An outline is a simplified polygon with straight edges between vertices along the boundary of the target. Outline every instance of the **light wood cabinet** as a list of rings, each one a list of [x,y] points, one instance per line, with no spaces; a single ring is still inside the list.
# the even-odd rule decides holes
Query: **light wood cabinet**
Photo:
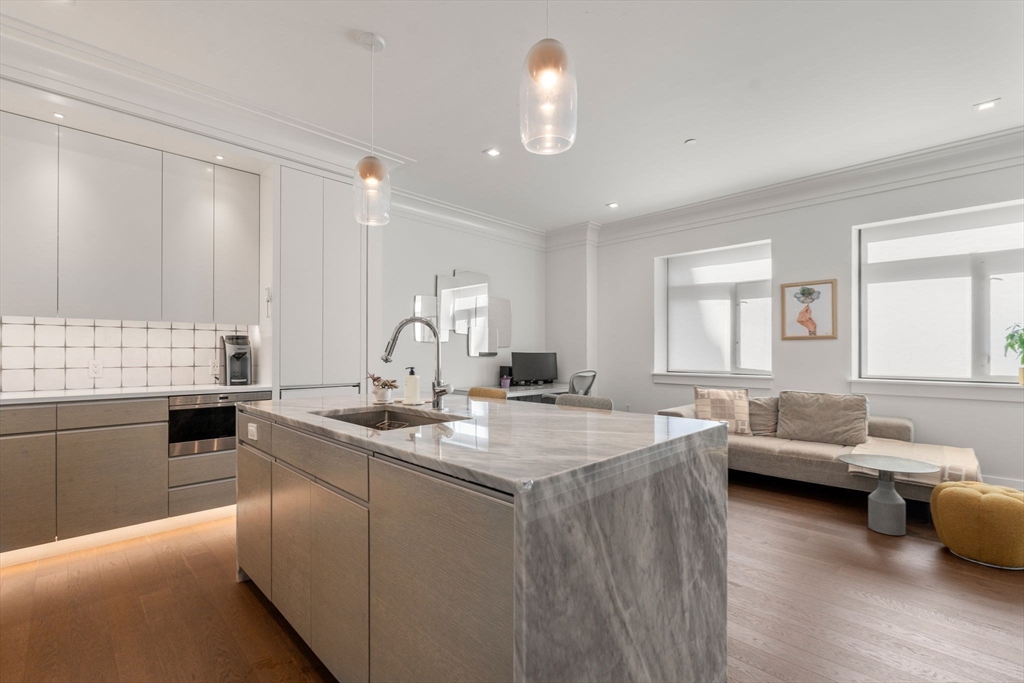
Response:
[[[272,520],[271,514],[272,498],[272,460],[240,443],[237,452],[236,543],[238,565],[268,598],[272,598],[272,558],[271,554]]]
[[[310,548],[311,528],[310,513],[312,481],[291,469],[275,462],[272,473],[272,602],[307,644],[311,642],[311,628],[310,613],[311,607]]]
[[[49,404],[45,405],[20,405],[0,407],[0,436],[35,432],[54,431],[56,427],[56,405]]]
[[[213,315],[218,323],[255,325],[259,323],[260,292],[259,281],[260,177],[253,174],[216,165],[215,170],[214,224]]]
[[[275,457],[319,480],[364,500],[368,499],[368,456],[365,452],[279,425],[275,425],[273,429],[274,438],[273,443]]]
[[[54,432],[40,434],[0,437],[0,552],[51,542],[55,540],[56,533],[56,438]]]
[[[167,517],[168,475],[167,461],[168,427],[165,423],[58,432],[57,436],[56,473],[57,497],[57,535],[63,539]]]
[[[374,458],[370,462],[370,631],[371,673],[373,681],[490,681],[513,679],[513,505],[446,481]]]
[[[161,320],[161,233],[162,153],[156,150],[67,128],[60,128],[59,209],[58,314],[63,317],[151,320]]]
[[[58,126],[0,111],[0,314],[23,316],[56,316],[58,308],[57,289],[58,229]]]
[[[214,165],[165,152],[163,156],[162,247],[162,320],[178,322],[214,322]]]
[[[360,371],[360,328],[362,293],[361,226],[355,221],[352,210],[352,188],[340,182],[324,179],[323,251],[324,260],[323,285],[323,384],[359,383],[363,377]]]

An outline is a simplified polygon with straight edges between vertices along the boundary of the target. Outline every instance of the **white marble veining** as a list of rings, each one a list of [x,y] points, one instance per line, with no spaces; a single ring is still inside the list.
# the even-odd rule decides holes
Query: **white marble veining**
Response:
[[[205,385],[154,386],[144,387],[39,391],[17,392],[0,392],[0,406],[39,403],[62,403],[76,401],[108,400],[223,393],[242,393],[264,391],[271,391],[272,387],[267,385],[223,386],[225,385]]]

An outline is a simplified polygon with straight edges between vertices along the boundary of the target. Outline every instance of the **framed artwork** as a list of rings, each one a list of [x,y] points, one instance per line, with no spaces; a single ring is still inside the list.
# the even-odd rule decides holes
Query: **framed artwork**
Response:
[[[836,279],[786,284],[781,285],[782,303],[782,340],[793,340],[837,339],[837,328]]]

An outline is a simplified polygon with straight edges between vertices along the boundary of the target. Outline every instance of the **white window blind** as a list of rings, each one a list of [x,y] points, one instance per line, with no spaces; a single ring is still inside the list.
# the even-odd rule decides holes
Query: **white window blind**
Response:
[[[864,227],[860,232],[861,328],[861,376],[867,378],[929,379],[938,380],[1002,382],[1016,381],[1017,359],[1002,354],[1006,329],[1016,323],[1024,323],[1024,200]]]
[[[771,243],[765,241],[718,249],[677,255],[667,258],[667,371],[672,372],[696,372],[752,374],[771,374]]]

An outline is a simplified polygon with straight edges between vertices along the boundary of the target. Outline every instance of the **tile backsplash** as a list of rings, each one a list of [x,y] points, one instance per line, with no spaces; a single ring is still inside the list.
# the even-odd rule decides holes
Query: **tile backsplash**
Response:
[[[257,336],[248,326],[78,319],[17,317],[3,316],[0,320],[0,392],[186,385],[206,385],[215,383],[217,356],[221,334],[249,334],[254,344]],[[94,359],[101,364],[99,377],[89,377],[89,365]]]

